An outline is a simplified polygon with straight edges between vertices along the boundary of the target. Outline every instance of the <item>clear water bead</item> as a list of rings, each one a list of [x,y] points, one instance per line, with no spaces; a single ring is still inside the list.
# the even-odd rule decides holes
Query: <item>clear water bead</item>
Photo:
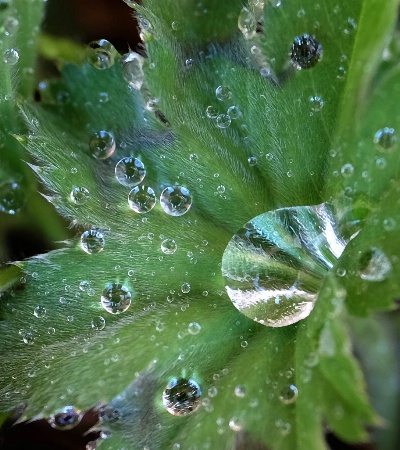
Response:
[[[213,119],[217,117],[218,115],[218,110],[214,107],[210,105],[206,109],[206,114],[208,118],[212,118]]]
[[[173,239],[164,239],[161,244],[161,249],[164,254],[173,254],[176,252],[177,248],[177,244],[175,240]]]
[[[163,404],[169,413],[175,416],[186,416],[192,413],[198,409],[200,405],[201,389],[198,383],[192,379],[174,378],[169,382],[164,391],[162,396]]]
[[[104,248],[105,244],[105,239],[103,233],[95,229],[91,229],[86,231],[82,233],[80,240],[80,246],[86,253],[90,254],[97,253],[101,252]]]
[[[343,251],[347,243],[338,229],[334,209],[328,204],[321,205],[284,208],[268,212],[255,217],[233,236],[226,248],[222,260],[222,270],[228,295],[235,307],[246,316],[266,326],[279,327],[290,325],[308,316],[312,310],[324,277],[328,270],[332,268]]]
[[[104,309],[108,312],[112,314],[119,314],[124,312],[130,307],[131,303],[131,299],[132,295],[128,288],[118,283],[111,283],[104,289],[101,298],[101,303]]]
[[[128,195],[128,203],[130,208],[134,211],[141,214],[147,213],[153,209],[156,203],[156,198],[154,190],[150,187],[141,185],[142,186],[137,186],[130,191]]]
[[[323,52],[322,45],[317,41],[315,37],[308,34],[303,34],[303,35],[295,37],[292,45],[290,54],[292,62],[297,69],[305,69],[310,68],[316,65],[318,61],[322,58]]]
[[[108,40],[104,39],[100,39],[89,43],[86,49],[86,56],[87,60],[91,65],[97,69],[101,70],[106,69],[112,67],[115,61],[115,58],[118,54],[117,50],[114,47]]]
[[[79,424],[83,416],[83,414],[72,406],[66,406],[65,408],[48,419],[49,424],[56,429],[65,431],[73,428]]]
[[[124,78],[132,88],[140,90],[142,86],[144,81],[143,62],[143,57],[135,52],[130,52],[125,54],[121,57],[121,61],[123,73]]]
[[[398,136],[393,128],[386,127],[378,130],[375,134],[374,138],[374,142],[379,150],[383,152],[390,152],[394,149],[398,139]]]
[[[392,270],[392,265],[389,259],[383,251],[375,247],[371,247],[371,248],[362,254],[359,260],[360,271],[360,275],[362,279],[369,281],[376,282],[384,281]]]
[[[234,105],[230,107],[229,107],[227,111],[227,113],[232,120],[235,120],[241,117],[242,115],[242,114],[238,106]]]
[[[73,203],[77,205],[84,205],[90,198],[90,194],[87,188],[83,187],[74,187],[71,192],[70,194],[70,198]]]
[[[114,154],[116,148],[116,144],[112,133],[102,130],[95,133],[91,136],[89,143],[89,148],[93,156],[97,159],[104,159],[108,158]]]
[[[160,202],[163,209],[168,215],[175,216],[179,216],[183,215],[188,212],[191,206],[192,202],[191,194],[188,189],[182,186],[170,186],[163,190],[160,196]]]
[[[218,86],[216,90],[216,98],[221,101],[226,101],[232,98],[232,93],[230,90],[227,86],[221,85],[222,86]]]
[[[143,163],[139,159],[132,157],[125,157],[120,160],[116,165],[115,170],[115,176],[119,183],[123,185],[128,187],[132,187],[136,186],[142,182],[146,175],[146,171]]]
[[[183,284],[182,282],[181,289],[182,293],[189,293],[191,289],[191,287],[189,283],[185,282]]]
[[[3,61],[8,65],[15,65],[18,63],[20,56],[18,50],[14,49],[16,48],[12,48],[4,51],[3,56]]]
[[[17,182],[10,181],[0,184],[0,212],[11,215],[14,215],[21,209],[25,202],[25,195],[23,189]]]
[[[43,306],[39,305],[34,308],[34,316],[40,319],[45,317],[46,313],[46,308]]]
[[[218,127],[219,128],[224,129],[229,127],[231,123],[231,119],[230,115],[226,114],[219,114],[216,119],[216,123]]]
[[[188,330],[189,334],[193,335],[197,335],[201,330],[201,326],[199,323],[195,322],[191,322],[190,324],[189,322]]]
[[[279,397],[282,403],[287,404],[291,404],[295,402],[297,400],[298,396],[298,390],[296,386],[294,385],[289,385],[281,390]]]
[[[251,39],[255,36],[256,32],[257,24],[257,20],[254,14],[249,8],[243,7],[239,15],[238,20],[238,28],[242,33],[245,39]]]
[[[324,101],[322,98],[322,97],[315,95],[317,96],[314,96],[310,97],[311,110],[314,112],[318,112],[321,111],[324,105]]]
[[[91,324],[92,329],[97,330],[95,331],[100,331],[104,329],[106,325],[106,322],[103,316],[97,316],[93,318]]]

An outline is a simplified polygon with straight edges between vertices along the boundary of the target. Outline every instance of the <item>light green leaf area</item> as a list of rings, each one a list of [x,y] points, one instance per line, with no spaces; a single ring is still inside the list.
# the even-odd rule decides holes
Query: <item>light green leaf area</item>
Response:
[[[24,144],[36,162],[33,168],[42,182],[45,195],[77,228],[77,237],[62,249],[23,262],[25,282],[2,296],[0,307],[0,347],[3,369],[0,375],[0,410],[7,411],[27,402],[26,416],[47,415],[68,404],[84,409],[100,402],[117,411],[120,420],[104,424],[113,433],[102,447],[119,449],[124,441],[131,448],[233,448],[240,443],[258,443],[273,449],[325,449],[323,423],[347,441],[367,440],[365,426],[378,423],[366,395],[362,374],[351,353],[349,336],[343,320],[345,309],[360,316],[374,309],[391,308],[398,283],[398,248],[390,248],[400,220],[398,209],[390,211],[396,196],[397,150],[389,154],[385,171],[376,165],[377,149],[368,150],[372,156],[363,159],[355,143],[375,126],[377,108],[384,126],[392,126],[385,119],[394,104],[389,102],[392,77],[382,80],[368,106],[354,136],[341,126],[347,113],[345,99],[365,79],[353,67],[353,59],[366,61],[368,52],[357,34],[372,26],[375,10],[358,0],[334,10],[328,1],[293,6],[293,1],[265,8],[263,33],[246,42],[236,25],[241,3],[204,2],[200,12],[197,1],[182,2],[147,0],[139,10],[148,23],[144,32],[148,57],[145,63],[146,84],[140,93],[127,87],[119,63],[101,72],[88,65],[63,67],[63,80],[40,85],[41,106],[22,104],[22,113],[30,130]],[[282,206],[316,205],[330,199],[338,207],[345,221],[346,239],[353,237],[335,268],[324,277],[312,315],[297,324],[281,328],[268,328],[243,316],[233,305],[226,294],[220,268],[223,253],[233,234],[253,217]],[[138,214],[128,207],[128,188],[119,184],[114,175],[116,163],[125,155],[140,158],[147,170],[143,184],[155,190],[158,203],[148,214]],[[202,404],[196,412],[185,417],[170,415],[161,401],[166,384],[176,376],[196,380],[202,390]],[[315,67],[298,71],[290,64],[288,54],[295,35],[315,34],[325,52]],[[180,218],[165,214],[159,200],[162,189],[178,184],[190,189],[192,208]],[[132,294],[131,308],[120,314],[109,314],[100,303],[102,292],[109,283],[122,283]],[[102,129],[115,135],[116,153],[104,160],[95,159],[88,148],[92,135]],[[104,234],[104,251],[87,255],[80,246],[80,233],[94,226]],[[379,63],[377,48],[383,47],[392,29],[378,34],[369,63],[373,69]],[[389,264],[381,280],[371,280],[373,257]],[[345,162],[353,165],[351,193],[338,173]],[[70,196],[75,187],[88,190],[85,204],[76,204]],[[174,254],[165,254],[160,247],[165,238],[175,239],[178,248]],[[375,181],[380,173],[380,182],[364,183],[364,162]],[[318,112],[309,100],[319,95],[324,103]],[[149,107],[149,99],[167,119],[159,120]],[[239,108],[238,118],[224,116],[232,105]],[[382,15],[393,13],[395,2],[386,2]],[[272,71],[270,78],[259,72],[268,63]],[[226,95],[220,100],[215,93],[221,85]],[[345,276],[338,276],[338,269],[346,269]],[[345,151],[332,152],[339,144]]]

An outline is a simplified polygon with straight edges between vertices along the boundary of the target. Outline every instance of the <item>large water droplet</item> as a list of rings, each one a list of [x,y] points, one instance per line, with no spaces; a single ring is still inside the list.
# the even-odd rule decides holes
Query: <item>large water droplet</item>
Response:
[[[70,198],[73,203],[77,205],[82,205],[86,203],[90,198],[90,194],[87,188],[83,187],[74,187],[71,192],[70,194]]]
[[[257,22],[256,18],[253,12],[247,8],[243,7],[239,15],[238,20],[238,28],[242,33],[245,39],[251,39],[256,35]]]
[[[90,138],[89,147],[92,154],[95,158],[100,159],[105,159],[111,156],[115,152],[116,146],[114,138],[112,134],[106,131],[102,130],[102,131],[97,132]]]
[[[12,48],[4,51],[3,56],[3,61],[8,65],[16,65],[19,60],[20,55],[19,54],[18,50]]]
[[[108,40],[104,39],[99,40],[90,42],[87,47],[86,52],[86,57],[88,62],[97,69],[106,69],[112,66],[118,53],[112,44]]]
[[[235,234],[226,247],[222,261],[222,270],[228,295],[236,308],[251,319],[267,326],[278,327],[290,325],[308,316],[312,310],[323,278],[327,272],[334,264],[343,251],[347,242],[341,236],[335,223],[334,211],[328,203],[322,205],[284,208],[262,214],[254,218]]]
[[[142,66],[143,64],[143,58],[137,53],[133,52],[129,52],[121,57],[121,61],[123,72],[124,78],[132,88],[139,90],[141,89],[144,79],[144,74]]]
[[[359,260],[360,270],[360,274],[361,278],[368,281],[377,282],[385,280],[387,276],[388,276],[392,269],[392,265],[390,261],[383,251],[375,247],[371,247],[370,249],[362,254]]]
[[[303,35],[295,37],[291,48],[291,59],[293,63],[297,69],[305,69],[313,67],[322,57],[323,53],[322,45],[317,41],[315,37],[308,34],[303,34]]]
[[[130,307],[132,294],[128,288],[118,283],[111,283],[104,289],[101,298],[101,303],[104,309],[108,312],[112,314],[119,314],[124,312]]]
[[[226,101],[232,98],[232,93],[230,90],[227,86],[221,85],[222,86],[218,86],[216,90],[216,98],[221,101]]]
[[[63,410],[51,417],[50,417],[48,421],[53,428],[64,431],[69,430],[73,428],[79,424],[83,416],[81,412],[72,406],[66,406]]]
[[[150,187],[141,185],[142,186],[137,186],[130,191],[128,197],[128,202],[131,209],[136,212],[142,214],[149,212],[153,209],[156,203],[156,198],[154,190]]]
[[[163,403],[169,413],[176,416],[185,416],[197,410],[200,405],[201,389],[197,382],[191,379],[175,378],[169,382],[163,393]]]
[[[115,176],[119,183],[125,186],[133,187],[141,183],[146,175],[146,171],[143,163],[139,159],[132,157],[125,157],[120,160],[116,165],[115,170]]]
[[[294,385],[289,385],[281,390],[279,397],[282,403],[286,404],[290,404],[295,402],[298,396],[298,390],[296,386]]]
[[[95,229],[85,231],[81,236],[80,241],[81,248],[87,253],[90,254],[97,253],[101,252],[104,248],[105,244],[105,239],[103,233]]]
[[[166,213],[172,216],[180,216],[188,212],[191,206],[192,200],[191,195],[188,189],[182,186],[171,186],[164,189],[161,194],[160,198],[160,202],[163,209]]]
[[[25,202],[25,197],[24,192],[20,185],[16,182],[8,181],[0,184],[0,212],[12,215],[16,214],[22,207]]]
[[[386,127],[378,130],[375,134],[374,138],[374,142],[379,150],[383,152],[391,152],[394,148],[397,142],[398,138],[396,133],[393,128]]]

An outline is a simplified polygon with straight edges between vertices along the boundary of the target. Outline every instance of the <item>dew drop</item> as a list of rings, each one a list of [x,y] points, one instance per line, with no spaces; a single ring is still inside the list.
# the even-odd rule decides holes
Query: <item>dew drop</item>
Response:
[[[70,194],[70,198],[73,203],[77,205],[84,205],[90,198],[90,194],[87,188],[83,187],[74,187],[71,192]]]
[[[192,335],[197,335],[201,330],[201,326],[199,323],[195,322],[190,322],[188,326],[188,332]]]
[[[24,332],[22,335],[22,339],[25,344],[29,345],[33,345],[33,344],[35,340],[35,335],[31,332]]]
[[[189,283],[185,282],[183,284],[182,282],[181,289],[182,293],[189,293],[191,289],[191,287]]]
[[[175,31],[179,30],[180,28],[180,23],[177,21],[173,21],[171,24],[171,28]]]
[[[219,114],[216,119],[216,124],[218,128],[223,129],[227,128],[230,126],[232,118],[227,114]]]
[[[198,383],[192,379],[174,378],[169,382],[164,391],[162,397],[164,405],[169,413],[176,416],[185,416],[192,413],[198,409],[200,405],[201,389]]]
[[[97,253],[101,252],[104,248],[105,244],[105,239],[103,233],[95,229],[91,229],[86,231],[82,233],[80,240],[80,246],[86,253],[90,254]]]
[[[389,218],[391,217],[384,219],[383,224],[384,229],[387,231],[392,231],[396,228],[397,224],[396,220],[393,218]]]
[[[58,430],[62,430],[64,431],[69,430],[73,428],[79,424],[83,416],[81,412],[72,406],[66,406],[63,410],[57,413],[53,416],[48,419],[49,424],[54,428]]]
[[[10,16],[6,18],[4,22],[4,34],[7,36],[14,36],[17,31],[19,26],[19,22],[17,18]]]
[[[130,307],[131,303],[131,299],[132,295],[128,288],[118,283],[110,283],[103,291],[101,298],[101,303],[104,309],[108,312],[112,314],[119,314],[124,312]]]
[[[79,283],[79,289],[83,292],[87,292],[91,287],[91,285],[89,281],[88,280],[84,280]]]
[[[234,390],[235,396],[240,398],[244,398],[246,395],[246,387],[243,385],[237,385]]]
[[[218,115],[218,110],[214,107],[210,105],[206,109],[206,116],[213,119],[217,117]]]
[[[182,186],[171,186],[164,189],[161,193],[160,198],[160,202],[161,206],[165,212],[169,215],[174,216],[180,216],[188,212],[191,206],[192,202],[191,194],[188,189]]]
[[[243,7],[238,17],[238,28],[242,33],[245,39],[249,40],[253,38],[256,34],[257,22],[255,15],[249,8]]]
[[[248,158],[248,162],[250,166],[254,166],[257,165],[258,159],[257,161],[257,157],[253,156],[252,156]]]
[[[89,144],[89,148],[93,156],[98,159],[105,159],[113,155],[114,151],[115,153],[116,146],[114,138],[112,134],[106,131],[102,130],[103,131],[96,132],[90,139]]]
[[[113,66],[116,57],[118,53],[112,44],[108,40],[104,39],[99,40],[90,42],[86,49],[86,56],[87,60],[91,65],[97,69],[101,70],[109,68]]]
[[[173,254],[176,252],[177,248],[177,244],[175,240],[171,239],[164,239],[161,244],[161,249],[164,254]]]
[[[279,397],[282,403],[286,404],[290,404],[295,402],[298,397],[298,390],[296,386],[294,385],[289,385],[281,390]]]
[[[396,132],[393,128],[386,127],[378,130],[375,134],[374,138],[374,142],[379,150],[383,152],[389,152],[393,151],[398,139]]]
[[[311,97],[310,98],[311,110],[315,112],[317,112],[321,111],[324,105],[324,100],[319,96],[313,96]]]
[[[328,203],[320,205],[284,208],[256,216],[234,235],[228,244],[223,255],[221,268],[228,295],[235,307],[246,316],[266,326],[279,327],[290,325],[308,316],[312,310],[317,297],[317,293],[328,270],[332,268],[343,251],[347,243],[341,236],[335,221],[335,212]]]
[[[291,48],[291,59],[293,63],[297,69],[305,69],[310,68],[316,65],[318,61],[322,58],[323,52],[322,45],[317,41],[315,37],[308,34],[303,34],[303,35],[295,37]]]
[[[0,212],[11,215],[14,215],[21,209],[25,202],[25,197],[24,192],[21,186],[17,182],[8,181],[0,184]]]
[[[237,432],[242,430],[244,425],[242,419],[239,418],[235,416],[231,418],[229,422],[229,426],[231,429],[232,430]]]
[[[103,316],[97,316],[93,318],[91,324],[92,329],[97,330],[95,331],[100,331],[104,329],[106,325],[106,322]]]
[[[140,90],[142,86],[144,81],[143,62],[143,57],[135,52],[129,52],[121,57],[121,61],[123,73],[124,78],[131,87],[135,89]]]
[[[40,305],[39,305],[34,308],[34,313],[35,317],[39,318],[44,318],[46,314],[46,308]]]
[[[134,211],[141,214],[147,213],[153,209],[156,203],[156,198],[154,190],[150,187],[141,185],[142,186],[137,186],[130,191],[128,197],[128,203],[130,208]]]
[[[19,60],[20,56],[18,50],[14,49],[16,48],[12,48],[4,51],[3,56],[3,60],[7,65],[11,65],[12,66],[17,64]]]
[[[377,282],[384,281],[390,273],[392,269],[392,266],[390,261],[383,251],[375,247],[371,247],[371,248],[362,254],[359,260],[360,274],[361,278],[368,281]]]
[[[218,86],[216,90],[216,98],[221,101],[226,101],[232,98],[232,93],[230,90],[227,86],[221,85],[222,86]]]
[[[120,160],[116,165],[115,170],[115,176],[119,183],[125,186],[129,187],[133,187],[141,183],[146,175],[146,171],[143,163],[139,159],[132,157],[125,157]]]
[[[235,120],[241,117],[242,115],[242,114],[238,106],[234,105],[230,107],[229,107],[227,111],[227,113],[232,120]]]
[[[344,164],[341,169],[341,173],[344,178],[347,178],[353,175],[354,171],[354,167],[352,164],[348,163],[346,164]]]

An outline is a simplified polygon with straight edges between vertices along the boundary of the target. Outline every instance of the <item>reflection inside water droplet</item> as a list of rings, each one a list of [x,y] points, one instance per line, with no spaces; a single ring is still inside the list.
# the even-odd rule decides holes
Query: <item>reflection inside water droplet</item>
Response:
[[[105,39],[101,39],[99,40],[90,42],[86,49],[86,56],[87,60],[91,65],[97,69],[101,70],[109,68],[113,65],[118,52],[110,42]]]
[[[226,247],[222,261],[222,270],[228,295],[236,308],[251,319],[267,326],[280,327],[290,325],[308,316],[313,308],[323,278],[342,253],[347,242],[341,236],[335,222],[335,215],[332,207],[328,203],[319,205],[278,209],[255,217],[236,233]]]
[[[73,428],[79,424],[83,416],[81,412],[72,406],[66,406],[63,410],[48,419],[48,421],[53,428],[64,431],[69,430]]]
[[[163,403],[169,413],[176,416],[185,416],[192,413],[198,409],[200,405],[201,390],[199,384],[195,381],[191,379],[175,378],[169,382],[163,393],[162,400],[163,398]]]

